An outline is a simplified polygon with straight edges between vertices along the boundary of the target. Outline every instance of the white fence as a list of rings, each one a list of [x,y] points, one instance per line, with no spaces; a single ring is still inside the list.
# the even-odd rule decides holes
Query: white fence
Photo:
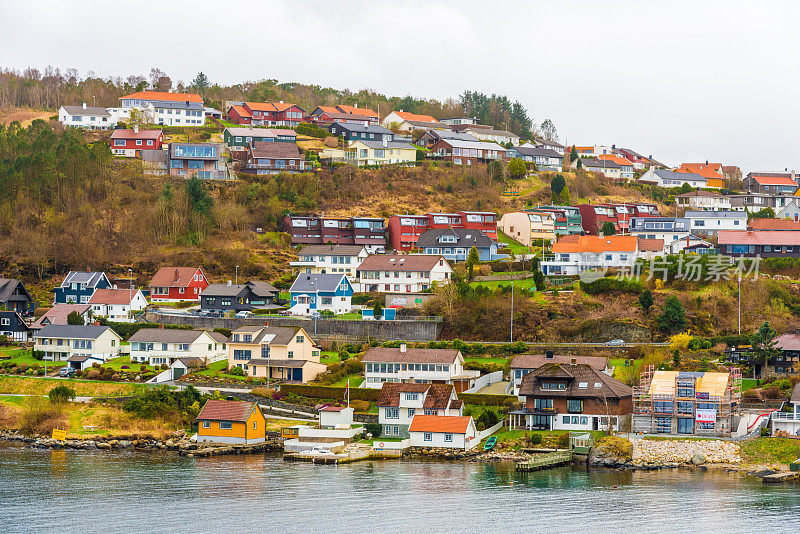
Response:
[[[401,450],[410,447],[410,440],[411,439],[407,438],[399,442],[395,441],[382,441],[378,439],[373,441],[373,450]]]
[[[172,380],[172,369],[167,369],[154,377],[147,382],[152,383],[159,383],[166,382]]]
[[[476,393],[481,389],[489,385],[502,381],[503,377],[503,371],[497,371],[484,375],[477,379],[472,387],[464,391],[464,393]]]
[[[500,421],[494,425],[482,431],[478,431],[477,436],[478,442],[489,436],[493,434],[502,428],[504,424],[504,421]]]

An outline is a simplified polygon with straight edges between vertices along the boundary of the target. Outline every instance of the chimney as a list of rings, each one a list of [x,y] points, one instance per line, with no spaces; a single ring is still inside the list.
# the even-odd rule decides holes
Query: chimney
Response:
[[[706,160],[705,165],[708,166],[709,165],[709,161],[707,160]]]
[[[134,133],[138,133],[138,124],[135,124],[134,127]]]
[[[791,180],[797,183],[796,174],[795,168],[794,170],[793,168],[790,174]]]
[[[285,103],[281,100],[281,101],[278,102],[281,104]]]
[[[553,351],[546,351],[545,354],[545,358],[548,359],[553,359],[554,357]]]
[[[577,360],[574,358],[573,357],[570,361],[570,365],[575,366],[577,364]]]
[[[187,99],[185,102],[187,106],[189,105],[189,101]]]
[[[174,282],[177,282],[179,279],[180,278],[178,269],[176,268],[174,272]]]
[[[85,109],[87,109],[87,105],[84,101],[82,104],[82,108]]]
[[[402,342],[399,348],[401,353],[406,353],[407,351],[407,346],[405,342]]]

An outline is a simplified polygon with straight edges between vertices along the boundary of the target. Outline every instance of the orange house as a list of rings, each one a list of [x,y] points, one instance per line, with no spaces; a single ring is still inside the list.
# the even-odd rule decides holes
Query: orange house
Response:
[[[234,444],[248,444],[264,442],[266,435],[266,420],[259,406],[255,403],[243,401],[208,400],[197,417],[198,425],[197,441]]]

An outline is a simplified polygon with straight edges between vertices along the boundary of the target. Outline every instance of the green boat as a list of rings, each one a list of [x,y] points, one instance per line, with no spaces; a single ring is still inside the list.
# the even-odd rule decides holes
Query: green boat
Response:
[[[489,451],[493,449],[496,444],[497,440],[498,439],[494,436],[490,436],[484,445],[484,449],[485,451]]]

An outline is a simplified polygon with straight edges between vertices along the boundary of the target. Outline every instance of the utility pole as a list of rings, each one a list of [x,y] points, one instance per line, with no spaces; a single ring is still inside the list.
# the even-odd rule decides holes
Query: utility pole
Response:
[[[741,275],[739,275],[738,280],[738,335],[741,336]]]
[[[239,265],[236,265],[235,268],[235,284],[238,285],[238,271]]]
[[[132,270],[131,268],[128,269],[129,275],[129,316],[133,317],[132,302],[132,291],[133,287]]]
[[[514,285],[512,280],[511,283],[511,307],[510,330],[510,342],[513,343],[513,324],[514,302]]]

